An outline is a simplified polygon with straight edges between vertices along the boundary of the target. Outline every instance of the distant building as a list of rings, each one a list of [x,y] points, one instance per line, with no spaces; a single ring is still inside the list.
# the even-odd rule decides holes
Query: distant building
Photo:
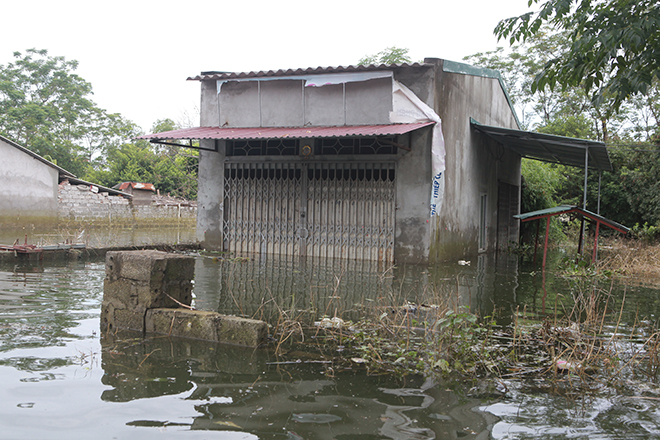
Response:
[[[134,206],[145,205],[150,205],[153,200],[153,196],[156,190],[153,184],[149,183],[127,182],[122,183],[114,186],[113,188],[127,193],[133,195],[132,201]]]

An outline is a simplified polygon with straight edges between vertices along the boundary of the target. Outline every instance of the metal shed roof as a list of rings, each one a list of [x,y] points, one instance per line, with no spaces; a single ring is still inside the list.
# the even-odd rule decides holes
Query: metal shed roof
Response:
[[[421,123],[377,125],[343,126],[317,127],[310,126],[304,127],[243,127],[239,128],[197,127],[158,133],[141,136],[137,139],[145,139],[155,143],[165,140],[186,140],[190,139],[203,140],[229,140],[250,139],[313,138],[336,137],[371,136],[382,136],[403,134],[434,124],[433,122],[423,122]]]
[[[588,151],[589,167],[595,169],[603,171],[612,171],[612,166],[605,144],[601,142],[546,134],[484,125],[472,120],[471,123],[474,128],[524,157],[548,162],[580,167],[585,167],[585,150]]]
[[[605,225],[624,234],[628,233],[630,229],[614,221],[592,212],[573,205],[561,205],[556,207],[515,215],[512,217],[519,219],[523,222],[564,214],[575,213],[579,216],[588,218],[595,222]]]
[[[252,71],[248,72],[231,72],[213,71],[203,72],[199,75],[186,79],[196,81],[219,80],[227,80],[249,78],[267,77],[288,76],[318,74],[355,72],[386,70],[402,67],[431,67],[431,64],[419,63],[403,63],[399,64],[361,65],[351,65],[347,66],[306,68]]]

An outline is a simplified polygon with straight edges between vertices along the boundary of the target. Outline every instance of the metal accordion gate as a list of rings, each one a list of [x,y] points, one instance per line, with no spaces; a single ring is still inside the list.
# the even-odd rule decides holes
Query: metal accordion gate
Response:
[[[393,259],[395,224],[395,162],[245,162],[226,162],[224,171],[225,193],[223,227],[225,250],[236,254],[251,253],[371,260],[391,263]]]

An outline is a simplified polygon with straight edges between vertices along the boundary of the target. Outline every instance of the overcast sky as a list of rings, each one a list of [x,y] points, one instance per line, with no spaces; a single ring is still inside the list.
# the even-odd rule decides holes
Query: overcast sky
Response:
[[[79,61],[78,74],[93,85],[95,101],[100,107],[134,121],[148,133],[155,120],[167,118],[198,124],[199,82],[185,80],[203,71],[243,71],[355,65],[362,56],[374,54],[390,46],[410,49],[410,54],[415,62],[431,56],[460,62],[464,56],[495,49],[498,44],[492,32],[499,20],[528,11],[527,0],[415,0],[404,2],[353,0],[334,0],[325,2],[289,0],[188,1],[118,0],[110,2],[34,0],[29,2],[2,1],[2,23],[0,27],[0,64],[11,62],[15,51],[24,52],[28,48],[47,49],[50,55]]]

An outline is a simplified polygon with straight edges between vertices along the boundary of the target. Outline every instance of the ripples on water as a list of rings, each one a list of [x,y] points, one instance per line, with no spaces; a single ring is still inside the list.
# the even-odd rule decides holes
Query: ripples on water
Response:
[[[103,261],[0,266],[0,421],[2,438],[211,438],[234,439],[390,439],[521,438],[647,438],[658,434],[659,407],[656,400],[640,398],[643,393],[619,395],[605,388],[590,398],[549,393],[528,383],[506,382],[510,391],[506,397],[492,402],[467,396],[467,387],[453,382],[435,385],[420,378],[398,379],[368,376],[361,371],[335,372],[323,360],[307,353],[293,353],[287,358],[277,358],[268,350],[251,350],[196,341],[173,340],[166,338],[100,338],[98,332],[104,270]],[[488,261],[474,261],[470,267],[432,268],[387,268],[352,262],[318,262],[314,264],[266,259],[229,263],[199,256],[196,263],[196,303],[200,309],[230,311],[246,315],[269,314],[264,304],[272,299],[297,309],[313,306],[319,314],[336,308],[349,314],[385,295],[399,295],[398,299],[411,299],[432,289],[449,292],[483,313],[512,308],[517,304],[539,309],[542,303],[535,277],[508,264],[503,267]],[[647,384],[649,392],[655,392],[655,385]],[[651,294],[639,293],[639,301]]]

